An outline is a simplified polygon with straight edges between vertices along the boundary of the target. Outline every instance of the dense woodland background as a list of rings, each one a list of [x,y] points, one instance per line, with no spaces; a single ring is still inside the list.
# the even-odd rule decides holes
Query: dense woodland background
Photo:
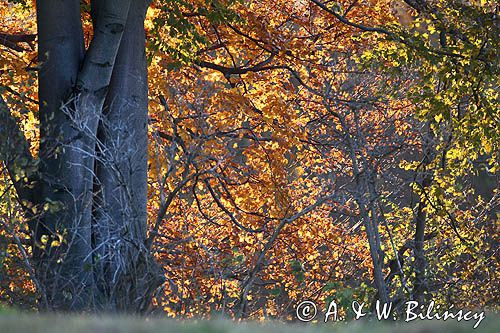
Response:
[[[0,304],[25,309],[40,309],[159,313],[182,318],[222,315],[256,319],[274,318],[295,319],[295,305],[306,298],[323,305],[334,298],[344,309],[353,299],[371,304],[377,300],[402,305],[406,300],[433,301],[444,307],[499,309],[498,249],[499,33],[498,3],[487,0],[343,0],[339,1],[307,0],[202,0],[108,1],[64,1],[14,1],[0,0]],[[59,34],[70,28],[80,37],[71,48]],[[108,33],[107,18],[120,19],[125,28]],[[74,228],[72,222],[89,218],[88,228]],[[63,136],[80,138],[81,146],[68,144]],[[70,90],[60,88],[63,75]],[[74,195],[77,186],[82,186],[81,196]]]

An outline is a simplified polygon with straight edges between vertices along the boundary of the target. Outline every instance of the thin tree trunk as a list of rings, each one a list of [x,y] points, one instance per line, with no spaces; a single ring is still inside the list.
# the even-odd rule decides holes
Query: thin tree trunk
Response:
[[[389,303],[390,298],[387,286],[385,282],[383,271],[384,259],[384,253],[381,247],[378,225],[377,211],[375,207],[377,194],[376,193],[374,176],[368,161],[363,157],[364,166],[363,170],[361,169],[356,152],[356,142],[347,130],[346,135],[346,140],[349,149],[348,151],[352,164],[354,180],[354,197],[359,209],[361,218],[365,227],[365,231],[369,244],[370,255],[373,263],[373,269],[374,283],[378,293],[378,299],[383,303]],[[338,117],[343,127],[346,128],[344,118]],[[358,131],[359,138],[362,137]]]
[[[427,215],[425,211],[426,204],[425,199],[421,198],[420,199],[417,206],[417,211],[415,219],[414,248],[415,261],[413,265],[413,269],[415,273],[415,279],[413,295],[416,301],[422,303],[424,300],[426,290],[427,292],[426,273],[426,269],[427,263],[425,255],[424,247],[426,220]],[[426,190],[432,183],[432,171],[427,168],[434,158],[432,129],[429,128],[429,123],[426,126],[426,133],[423,133],[422,145],[423,155],[421,166],[423,168],[422,177],[419,185],[422,190]]]
[[[378,292],[378,299],[383,303],[389,303],[390,300],[387,287],[385,281],[383,271],[384,257],[384,253],[381,248],[379,232],[378,227],[378,223],[373,216],[370,217],[364,202],[361,199],[358,203],[365,228],[365,231],[368,239],[371,259],[372,259],[373,267],[374,284]],[[372,214],[376,214],[375,209],[371,209]]]

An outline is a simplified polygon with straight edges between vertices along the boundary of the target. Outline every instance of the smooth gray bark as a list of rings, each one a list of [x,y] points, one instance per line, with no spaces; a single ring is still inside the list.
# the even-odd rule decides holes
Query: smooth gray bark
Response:
[[[68,309],[85,307],[91,300],[92,283],[91,260],[87,256],[91,250],[90,235],[90,209],[84,206],[77,207],[77,203],[82,203],[88,199],[85,186],[88,177],[82,167],[88,159],[75,151],[83,146],[79,139],[79,131],[72,126],[61,105],[69,102],[84,54],[83,35],[80,14],[80,3],[76,0],[65,1],[49,0],[39,0],[37,4],[40,72],[39,77],[40,125],[40,172],[41,184],[39,203],[53,204],[53,209],[46,212],[38,222],[35,231],[34,256],[37,274],[41,282],[45,285],[48,307],[55,309]],[[57,239],[57,234],[72,236],[67,242],[58,247],[51,247],[52,239]],[[56,209],[56,202],[64,203],[64,209]]]
[[[149,0],[92,0],[94,35],[88,50],[84,48],[79,0],[38,0],[37,4],[40,74],[39,72],[40,136],[39,168],[30,186],[16,180],[16,167],[22,161],[36,168],[27,149],[27,158],[0,156],[4,160],[12,161],[11,175],[22,201],[29,202],[27,212],[38,204],[38,212],[43,212],[32,226],[33,236],[33,255],[37,277],[42,284],[45,302],[39,304],[42,309],[73,311],[95,311],[99,310],[137,312],[144,311],[149,303],[152,293],[161,282],[162,272],[151,257],[145,245],[147,222],[147,71],[145,57],[145,37],[143,24]],[[1,117],[7,122],[16,122],[2,102]],[[20,147],[28,147],[25,143],[14,141]]]
[[[122,41],[120,46],[103,111],[103,116],[99,127],[97,151],[98,159],[96,166],[96,191],[97,199],[95,203],[94,246],[99,249],[95,267],[99,272],[98,287],[102,294],[100,301],[105,309],[127,311],[131,308],[144,310],[148,303],[149,295],[162,281],[161,271],[149,254],[145,245],[147,226],[147,200],[148,94],[147,71],[145,48],[145,36],[143,24],[149,3],[147,0],[141,0],[132,2]]]

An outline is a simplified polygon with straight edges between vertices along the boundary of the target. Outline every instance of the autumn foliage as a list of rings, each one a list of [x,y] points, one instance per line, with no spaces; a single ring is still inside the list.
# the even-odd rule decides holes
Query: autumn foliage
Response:
[[[150,311],[177,317],[208,317],[223,314],[231,317],[294,319],[295,304],[308,298],[322,304],[334,299],[348,306],[353,299],[371,304],[387,289],[386,298],[399,303],[411,297],[459,307],[496,309],[498,300],[498,108],[498,5],[493,1],[395,1],[383,0],[326,2],[302,0],[247,1],[157,0],[149,8],[146,21],[149,86],[148,241],[165,272],[165,282],[156,293]],[[39,142],[35,8],[34,1],[0,1],[0,92],[36,155]],[[11,181],[2,163],[0,195],[0,303],[29,308],[36,308],[37,294],[30,266],[30,234]],[[82,4],[86,40],[92,36],[88,4]]]

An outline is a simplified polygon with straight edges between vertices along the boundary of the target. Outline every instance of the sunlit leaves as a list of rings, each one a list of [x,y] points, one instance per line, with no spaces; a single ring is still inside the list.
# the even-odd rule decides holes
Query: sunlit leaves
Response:
[[[385,254],[384,273],[390,273],[389,264],[400,250],[405,279],[397,278],[391,281],[392,296],[410,296],[403,283],[411,285],[414,278],[412,240],[420,201],[427,216],[426,243],[429,277],[441,305],[447,296],[439,292],[451,285],[455,303],[478,306],[495,297],[485,275],[493,273],[484,267],[493,267],[491,253],[495,240],[491,212],[497,193],[483,199],[471,190],[472,174],[494,175],[498,166],[498,28],[493,19],[493,1],[476,1],[466,5],[455,1],[431,1],[438,11],[418,16],[415,11],[393,1],[329,2],[326,8],[354,23],[387,29],[389,34],[361,31],[307,1],[240,1],[164,0],[153,2],[145,23],[148,40],[150,116],[149,202],[150,234],[158,261],[165,267],[167,281],[154,304],[172,316],[201,316],[220,311],[234,316],[241,301],[248,302],[248,317],[289,317],[288,311],[298,299],[313,298],[320,303],[335,298],[347,305],[352,298],[370,302],[376,293],[372,286],[372,267],[362,218],[381,221],[377,228]],[[34,50],[27,44],[21,53],[3,48],[0,62],[2,93],[9,95],[8,102],[36,153],[38,138]],[[2,29],[13,33],[34,32],[33,8],[11,4],[0,4]],[[277,230],[281,223],[327,194],[335,198]],[[425,134],[432,137],[432,159],[423,164]],[[57,248],[64,245],[64,238],[42,238],[42,245]],[[14,261],[5,259],[15,252],[9,245],[3,260],[16,275]],[[241,291],[252,276],[255,283],[246,295]],[[87,12],[84,27],[87,38],[92,33]],[[16,230],[23,230],[23,219],[15,217]],[[58,209],[56,202],[40,208],[47,211]],[[374,208],[362,216],[363,203]],[[29,174],[31,170],[18,170],[19,179]],[[421,185],[425,176],[432,178],[431,185]],[[1,192],[9,183],[2,182]]]

